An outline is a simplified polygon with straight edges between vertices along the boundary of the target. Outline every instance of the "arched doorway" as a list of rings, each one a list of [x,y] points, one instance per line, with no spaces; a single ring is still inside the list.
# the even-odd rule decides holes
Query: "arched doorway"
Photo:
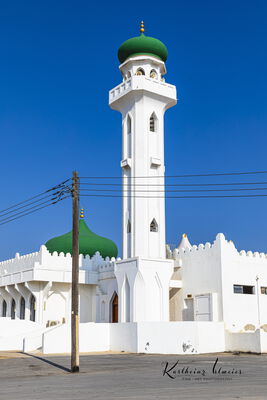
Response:
[[[5,300],[3,300],[2,307],[2,317],[6,317],[7,313],[7,304]]]
[[[111,322],[113,323],[117,323],[118,321],[118,296],[116,292],[115,292],[112,298],[111,305]]]
[[[15,319],[16,308],[16,304],[14,299],[12,299],[11,306],[11,319]]]
[[[25,319],[25,300],[22,296],[21,298],[20,303],[20,319]]]
[[[34,296],[32,295],[31,294],[30,303],[30,320],[34,322],[35,322],[35,317],[36,305],[36,301]]]

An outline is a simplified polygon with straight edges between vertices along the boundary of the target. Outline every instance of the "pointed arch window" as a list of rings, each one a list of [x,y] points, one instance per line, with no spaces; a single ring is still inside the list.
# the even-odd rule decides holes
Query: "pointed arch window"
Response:
[[[140,68],[136,71],[136,75],[137,75],[141,76],[139,75],[145,75],[145,71],[141,68]]]
[[[127,227],[127,233],[131,233],[131,224],[130,220],[128,220]]]
[[[114,293],[111,300],[111,322],[114,323],[118,323],[118,296],[116,292],[114,292]]]
[[[150,224],[150,232],[158,232],[158,224],[155,219],[154,217]]]
[[[131,134],[132,130],[132,121],[130,116],[128,113],[127,120],[127,134]]]
[[[34,322],[35,322],[36,306],[36,301],[34,296],[32,294],[30,301],[30,320]]]
[[[12,299],[11,306],[11,319],[15,319],[16,308],[16,304],[14,299]]]
[[[155,79],[159,78],[158,77],[158,75],[155,69],[152,69],[150,72],[150,78]]]
[[[149,128],[150,132],[156,132],[157,126],[157,119],[155,113],[153,112],[150,117],[149,124]]]
[[[6,317],[7,315],[7,304],[5,300],[3,300],[2,307],[2,317]]]
[[[25,300],[22,296],[21,298],[20,303],[20,319],[23,319],[24,321],[25,317]]]

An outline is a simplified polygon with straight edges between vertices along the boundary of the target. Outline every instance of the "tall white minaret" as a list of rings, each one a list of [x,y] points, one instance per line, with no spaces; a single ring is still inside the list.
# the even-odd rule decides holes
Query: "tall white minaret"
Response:
[[[123,185],[123,259],[135,257],[166,259],[165,240],[165,202],[164,179],[165,168],[164,163],[164,115],[166,110],[176,104],[176,87],[165,82],[163,77],[166,72],[165,62],[167,58],[167,49],[161,41],[144,35],[144,24],[141,22],[140,36],[128,40],[120,46],[118,56],[121,63],[119,67],[124,81],[109,92],[109,104],[112,109],[120,111],[122,115],[122,131],[123,141],[121,162]]]

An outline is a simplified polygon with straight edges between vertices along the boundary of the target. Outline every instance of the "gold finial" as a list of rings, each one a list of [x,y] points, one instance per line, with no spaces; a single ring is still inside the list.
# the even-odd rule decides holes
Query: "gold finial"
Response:
[[[85,209],[81,208],[80,213],[80,218],[83,219],[84,217],[84,210]]]
[[[188,237],[187,236],[184,232],[183,237],[184,238]]]
[[[144,21],[141,21],[140,28],[140,33],[143,34],[145,30],[144,27]]]

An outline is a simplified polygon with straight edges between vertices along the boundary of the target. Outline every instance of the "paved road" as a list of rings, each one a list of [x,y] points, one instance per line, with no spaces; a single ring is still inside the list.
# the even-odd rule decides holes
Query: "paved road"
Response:
[[[0,400],[55,400],[70,400],[129,399],[133,400],[138,399],[146,400],[155,399],[165,400],[176,399],[190,400],[195,399],[256,399],[267,400],[267,355],[243,355],[221,354],[185,356],[116,354],[86,355],[81,356],[81,372],[77,374],[68,373],[69,363],[69,356],[25,356],[6,358],[0,352]],[[218,362],[213,370],[213,365],[218,356]]]

